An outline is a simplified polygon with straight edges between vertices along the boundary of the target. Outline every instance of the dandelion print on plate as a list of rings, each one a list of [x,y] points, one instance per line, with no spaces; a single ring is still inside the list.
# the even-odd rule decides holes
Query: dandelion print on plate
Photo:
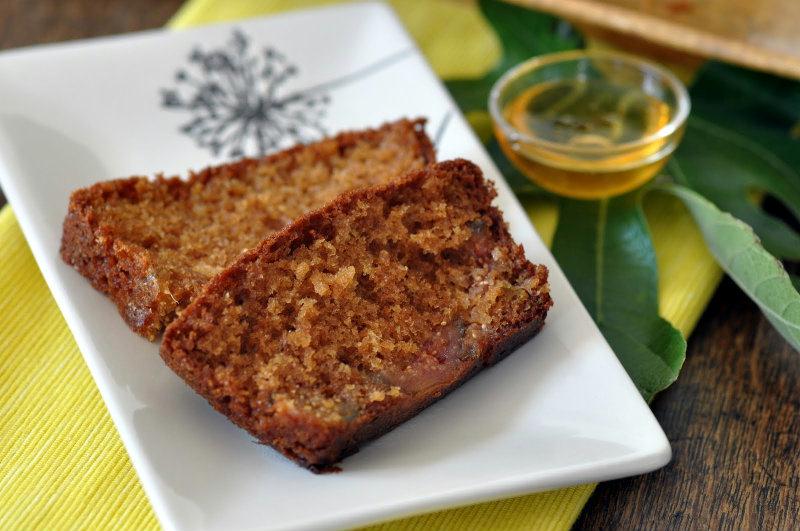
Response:
[[[180,128],[180,132],[194,139],[198,146],[210,150],[213,155],[219,157],[237,158],[245,156],[262,156],[298,143],[305,143],[320,139],[328,133],[324,123],[327,108],[331,102],[331,92],[337,88],[370,75],[409,55],[412,50],[404,50],[390,55],[364,68],[328,82],[298,90],[287,90],[287,83],[299,74],[299,67],[274,47],[266,46],[260,50],[251,50],[251,39],[240,30],[235,29],[225,46],[205,51],[198,46],[193,49],[188,58],[188,66],[177,70],[175,77],[176,87],[161,90],[163,108],[186,112],[190,117]]]

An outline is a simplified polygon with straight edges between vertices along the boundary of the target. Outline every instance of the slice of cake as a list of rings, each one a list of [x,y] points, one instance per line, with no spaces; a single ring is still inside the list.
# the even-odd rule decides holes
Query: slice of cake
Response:
[[[215,408],[258,439],[312,470],[324,469],[357,450],[361,443],[383,434],[449,392],[479,370],[501,359],[540,330],[551,302],[545,266],[531,264],[509,234],[500,212],[490,204],[496,192],[473,163],[457,160],[435,165],[383,186],[346,194],[327,206],[301,218],[244,254],[214,279],[165,331],[160,353],[168,365]]]
[[[176,177],[151,180],[141,177],[105,182],[73,192],[64,224],[61,251],[62,257],[114,301],[124,319],[134,331],[152,340],[191,300],[205,283],[244,251],[304,213],[324,205],[343,192],[387,182],[434,162],[434,149],[423,130],[424,120],[400,120],[377,129],[346,133],[309,145],[296,147],[259,160],[248,159],[194,173],[186,182]]]

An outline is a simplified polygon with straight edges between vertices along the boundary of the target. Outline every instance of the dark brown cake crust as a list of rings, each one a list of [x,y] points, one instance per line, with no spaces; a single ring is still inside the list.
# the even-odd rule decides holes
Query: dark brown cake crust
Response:
[[[350,182],[341,179],[324,190],[325,180],[304,192],[307,183],[301,182],[294,184],[313,209],[327,202],[326,193],[336,195],[345,190],[377,184],[373,182],[361,182],[370,157],[369,142],[383,149],[383,167],[395,165],[394,171],[376,172],[383,176],[396,178],[435,161],[434,148],[423,130],[424,119],[395,121],[376,129],[343,133],[313,144],[298,146],[261,159],[247,159],[193,173],[188,180],[158,176],[155,180],[139,177],[102,182],[72,193],[63,228],[61,256],[115,303],[122,317],[132,329],[152,341],[217,271],[228,264],[246,248],[251,247],[305,211],[284,196],[275,199],[274,203],[288,203],[296,208],[283,215],[273,214],[260,221],[259,205],[253,206],[230,224],[242,226],[229,232],[240,240],[222,245],[213,239],[204,247],[199,244],[193,249],[186,249],[174,234],[179,232],[205,234],[209,227],[182,224],[187,218],[175,213],[175,222],[165,228],[160,226],[166,214],[179,209],[196,222],[205,215],[192,212],[194,196],[206,193],[197,203],[205,201],[209,208],[231,208],[231,202],[244,202],[257,193],[248,189],[247,176],[268,167],[278,167],[283,173],[296,172],[302,176],[303,165],[309,166],[309,174],[319,173],[317,165],[330,166],[332,157],[347,158],[347,150],[365,144],[361,149],[358,170]],[[237,190],[224,190],[216,197],[208,198],[209,183],[232,182],[241,181]],[[396,144],[387,147],[378,145],[388,137]],[[163,255],[171,252],[178,258],[172,263]]]
[[[297,220],[243,255],[207,285],[202,292],[166,330],[160,354],[170,368],[217,410],[265,444],[270,445],[297,463],[314,471],[323,471],[357,450],[364,443],[387,432],[459,386],[480,370],[501,360],[540,330],[551,305],[546,267],[528,262],[520,245],[514,244],[499,211],[490,204],[495,192],[484,180],[479,169],[469,161],[457,160],[435,165],[387,185],[345,194],[329,205]],[[225,309],[243,304],[238,293],[249,274],[268,279],[276,274],[263,268],[293,256],[298,249],[309,248],[321,238],[329,238],[332,227],[362,206],[382,202],[390,206],[401,204],[403,195],[423,188],[433,180],[442,180],[440,188],[465,190],[480,216],[475,229],[477,245],[476,254],[480,253],[481,237],[498,246],[491,250],[484,248],[487,260],[502,260],[510,273],[502,278],[520,282],[509,286],[510,299],[500,299],[500,306],[487,305],[496,315],[487,327],[473,329],[481,332],[467,340],[466,325],[461,325],[461,335],[454,340],[447,334],[456,327],[451,323],[443,327],[440,336],[428,330],[428,336],[418,338],[421,349],[415,358],[439,358],[439,368],[421,365],[408,378],[389,371],[378,371],[373,379],[381,384],[399,382],[395,394],[380,392],[378,401],[362,400],[352,415],[332,418],[312,407],[280,408],[276,397],[257,398],[253,373],[246,377],[232,375],[231,368],[243,364],[255,364],[254,355],[269,357],[284,354],[280,352],[250,352],[242,341],[230,356],[207,339],[234,335],[235,330],[220,328]],[[244,313],[233,322],[248,326],[263,316]],[[261,308],[269,308],[269,295],[247,292],[250,299],[260,299]],[[397,286],[385,284],[379,290],[396,290]],[[487,295],[479,295],[476,305],[484,304]]]

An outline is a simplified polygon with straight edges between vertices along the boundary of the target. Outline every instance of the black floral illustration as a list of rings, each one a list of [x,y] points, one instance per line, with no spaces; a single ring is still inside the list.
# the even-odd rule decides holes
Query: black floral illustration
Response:
[[[162,90],[162,107],[191,113],[191,119],[182,125],[180,130],[194,139],[200,147],[209,149],[214,155],[235,158],[247,155],[264,155],[299,142],[304,143],[320,138],[326,134],[324,119],[331,102],[331,91],[375,73],[413,54],[413,49],[400,50],[360,69],[333,80],[300,90],[289,90],[290,81],[298,77],[299,69],[274,47],[265,47],[259,52],[251,52],[250,39],[241,30],[233,30],[231,37],[223,47],[206,51],[197,46],[189,55],[189,67],[177,70],[175,77],[176,87]]]
[[[176,88],[162,90],[162,105],[167,108],[190,111],[192,119],[181,126],[181,131],[195,139],[199,146],[210,149],[215,156],[225,155],[232,158],[255,154],[262,155],[298,142],[307,142],[325,135],[323,121],[330,98],[323,86],[294,92],[285,92],[285,84],[298,74],[298,68],[289,62],[285,56],[272,47],[266,47],[258,54],[251,54],[249,38],[239,30],[234,30],[229,42],[222,48],[204,51],[196,47],[189,56],[190,67],[178,70],[175,76]]]

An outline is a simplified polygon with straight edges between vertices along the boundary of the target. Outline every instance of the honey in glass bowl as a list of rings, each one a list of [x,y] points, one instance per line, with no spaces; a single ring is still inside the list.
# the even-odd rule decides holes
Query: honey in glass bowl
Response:
[[[599,199],[621,194],[639,187],[658,173],[680,141],[689,108],[688,96],[682,84],[673,74],[649,62],[618,53],[575,51],[537,57],[511,70],[499,80],[492,90],[489,104],[497,137],[504,152],[516,167],[538,185],[557,194],[580,199]]]

